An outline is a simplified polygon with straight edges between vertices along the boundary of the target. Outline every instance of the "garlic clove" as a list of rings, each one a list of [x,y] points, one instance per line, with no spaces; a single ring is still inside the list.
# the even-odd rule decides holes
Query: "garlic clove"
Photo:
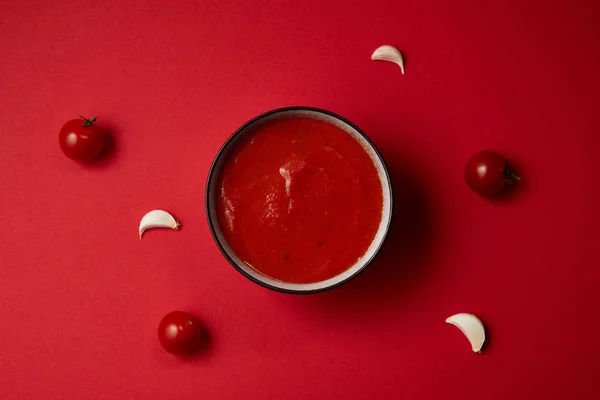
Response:
[[[152,210],[145,215],[142,219],[139,226],[139,235],[141,240],[144,232],[149,229],[156,228],[170,228],[174,230],[178,230],[180,226],[179,222],[170,214],[163,210]]]
[[[475,315],[466,313],[458,313],[446,319],[446,323],[452,324],[461,330],[461,331],[468,339],[472,347],[473,352],[480,353],[485,341],[485,330],[482,322]]]
[[[395,63],[399,65],[401,69],[402,74],[404,75],[404,62],[403,57],[399,50],[393,46],[387,45],[383,45],[376,49],[372,55],[370,59],[377,61],[386,61]]]

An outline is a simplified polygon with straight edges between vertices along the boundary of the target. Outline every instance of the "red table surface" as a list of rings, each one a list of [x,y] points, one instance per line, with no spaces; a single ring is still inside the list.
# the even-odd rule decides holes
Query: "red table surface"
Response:
[[[0,222],[0,398],[11,399],[598,399],[600,289],[598,151],[600,147],[600,3],[596,1],[300,1],[14,1],[0,5]],[[396,197],[394,223],[379,258],[357,279],[330,292],[305,297],[267,291],[244,278],[225,261],[211,238],[204,211],[204,189],[209,167],[220,146],[237,127],[260,112],[286,105],[308,105],[328,109],[350,119],[371,136],[389,164]],[[474,152],[487,148],[506,154],[523,177],[518,191],[500,201],[486,201],[471,192],[463,181],[463,165]],[[99,163],[84,167],[63,156],[56,141],[61,124],[77,115],[99,115],[99,123],[114,131],[114,143]],[[209,332],[209,340],[195,357],[181,360],[163,351],[155,334],[162,315],[177,308],[194,313]],[[472,353],[464,336],[443,320],[457,312],[473,312],[486,322],[490,342],[482,355]],[[136,234],[140,218],[155,207],[172,211],[183,223],[180,232],[151,230],[141,242]],[[372,50],[385,43],[397,46],[406,55],[406,76],[395,65],[370,61]]]

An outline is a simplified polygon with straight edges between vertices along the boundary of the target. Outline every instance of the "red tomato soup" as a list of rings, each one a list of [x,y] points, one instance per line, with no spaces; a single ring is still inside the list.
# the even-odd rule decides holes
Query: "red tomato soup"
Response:
[[[290,283],[314,283],[334,277],[355,264],[366,252],[375,236],[382,218],[383,198],[382,184],[373,161],[359,142],[340,128],[320,120],[299,117],[280,119],[261,124],[245,134],[230,151],[219,176],[216,206],[219,225],[227,242],[240,259],[262,274],[277,280]]]

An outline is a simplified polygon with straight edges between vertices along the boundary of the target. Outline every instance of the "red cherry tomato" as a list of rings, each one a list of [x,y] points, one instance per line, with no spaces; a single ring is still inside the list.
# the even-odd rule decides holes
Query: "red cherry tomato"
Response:
[[[59,144],[64,154],[71,159],[82,162],[89,162],[99,156],[106,142],[106,135],[105,131],[94,123],[98,117],[93,117],[89,119],[81,117],[83,119],[74,119],[66,122],[60,131],[59,136]]]
[[[498,195],[506,188],[507,184],[510,184],[521,179],[510,168],[506,159],[496,152],[490,151],[481,151],[471,157],[465,166],[464,173],[464,177],[467,184],[472,190],[481,195],[489,197],[493,197]]]
[[[158,337],[161,344],[167,352],[177,355],[187,355],[194,351],[199,345],[203,335],[202,330],[199,324],[193,317],[186,313],[181,311],[173,311],[164,316],[159,325],[158,332]]]

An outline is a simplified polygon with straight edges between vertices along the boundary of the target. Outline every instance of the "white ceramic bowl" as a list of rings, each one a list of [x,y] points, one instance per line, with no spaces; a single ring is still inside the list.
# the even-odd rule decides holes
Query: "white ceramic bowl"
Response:
[[[273,110],[260,115],[250,120],[233,133],[219,151],[210,169],[206,189],[206,208],[209,226],[214,239],[225,258],[241,273],[250,280],[267,288],[288,293],[314,293],[334,288],[350,280],[362,271],[375,257],[382,245],[388,232],[392,217],[393,203],[391,183],[387,168],[381,155],[369,138],[357,127],[347,120],[335,114],[328,111],[310,107],[287,107]],[[283,282],[266,276],[244,263],[229,246],[222,233],[216,213],[215,201],[218,191],[216,187],[220,171],[233,144],[250,130],[260,124],[277,119],[291,117],[305,117],[324,121],[339,127],[357,140],[371,157],[379,174],[383,196],[383,205],[382,216],[378,230],[372,242],[364,255],[358,259],[356,263],[342,273],[324,281],[312,283],[293,283]]]

